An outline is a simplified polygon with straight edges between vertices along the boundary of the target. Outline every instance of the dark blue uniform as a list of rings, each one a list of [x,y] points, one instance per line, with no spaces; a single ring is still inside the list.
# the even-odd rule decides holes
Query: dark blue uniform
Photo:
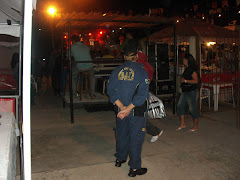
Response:
[[[116,153],[115,155],[118,160],[126,160],[129,153],[130,158],[129,165],[132,169],[141,169],[141,153],[145,135],[146,131],[146,120],[145,115],[148,108],[149,86],[149,82],[148,75],[144,68],[142,64],[129,61],[125,61],[125,63],[117,68],[112,72],[110,77],[108,86],[107,91],[110,98],[110,102],[113,103],[119,99],[125,107],[132,103],[135,107],[130,113],[129,115],[122,120],[119,118],[117,118],[116,134]],[[121,110],[116,106],[116,114]]]

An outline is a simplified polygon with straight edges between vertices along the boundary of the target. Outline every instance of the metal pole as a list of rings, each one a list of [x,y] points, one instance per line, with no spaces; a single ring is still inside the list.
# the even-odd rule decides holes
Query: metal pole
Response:
[[[198,36],[196,36],[196,62],[198,66],[198,74],[199,74],[198,78],[201,78],[201,48],[200,37]],[[201,96],[200,91],[200,87],[199,87],[198,91],[199,90],[198,103],[198,107],[199,113],[201,109],[200,104]]]
[[[54,39],[53,26],[53,20],[52,18],[50,23],[51,33],[52,45],[53,51],[55,48],[55,43]]]
[[[62,82],[65,80],[61,79],[62,77],[63,79],[63,74],[62,76],[64,69],[64,44],[63,40],[64,32],[63,34],[64,30],[62,28],[61,35],[61,61],[60,74],[60,82],[61,80],[60,84],[60,93],[63,93],[62,96],[63,108],[65,108],[65,91],[64,93],[62,92],[61,91],[62,89],[63,91],[63,86]]]
[[[31,39],[32,31],[32,7],[33,3],[32,0],[25,0],[24,7],[24,16],[23,47],[23,94],[22,98],[23,114],[23,144],[24,166],[24,180],[31,180],[31,114],[30,116],[31,108],[30,102],[31,78],[31,45],[32,37]]]
[[[159,81],[158,76],[158,68],[159,70],[158,65],[158,56],[157,52],[158,54],[157,49],[157,45],[158,44],[154,43],[154,52],[155,66],[156,67],[155,70],[155,94],[157,97],[159,88],[158,85],[158,79]]]
[[[236,128],[239,129],[240,129],[240,95],[239,97],[240,93],[239,93],[240,91],[240,87],[239,89],[240,83],[240,67],[239,69],[240,62],[240,58],[239,60],[240,56],[239,51],[240,49],[238,45],[237,51],[238,53],[236,65],[235,80],[234,78],[236,89],[235,88],[236,106]],[[239,34],[238,36],[235,40],[235,42],[239,41]]]
[[[70,66],[69,71],[70,69],[69,76],[69,84],[70,100],[70,108],[71,118],[71,122],[73,125],[74,121],[74,115],[73,100],[72,82],[72,67],[71,52],[71,36],[70,38],[71,34],[71,21],[69,21],[68,24],[68,48],[69,46],[68,50],[68,54],[69,66]]]
[[[174,66],[174,70],[173,85],[174,86],[173,93],[173,114],[177,113],[176,112],[176,70],[177,62],[176,64],[177,60],[177,44],[176,29],[176,25],[174,22],[173,26],[174,30],[174,62],[173,60]]]
[[[149,43],[150,29],[148,27],[146,34],[147,38],[146,43],[146,55],[149,56],[149,51],[148,53],[149,49],[149,46],[148,48]]]
[[[22,53],[23,42],[23,38],[24,37],[20,36],[20,40],[19,53],[19,72],[18,79],[19,77],[18,90],[18,95],[21,96],[22,92],[22,55],[21,51]],[[20,34],[24,33],[23,32],[23,28],[21,24],[20,29]]]

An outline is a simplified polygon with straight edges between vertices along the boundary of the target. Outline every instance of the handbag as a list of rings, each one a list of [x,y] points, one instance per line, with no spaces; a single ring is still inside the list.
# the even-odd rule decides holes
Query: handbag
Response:
[[[150,101],[148,112],[148,118],[153,119],[159,119],[165,117],[166,115],[163,103],[160,99],[151,93],[149,93],[149,103]]]

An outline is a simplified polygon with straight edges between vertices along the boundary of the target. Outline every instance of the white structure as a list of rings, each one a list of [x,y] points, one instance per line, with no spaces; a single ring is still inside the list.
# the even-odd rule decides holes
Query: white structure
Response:
[[[23,92],[22,96],[23,102],[22,100],[23,110],[22,114],[23,116],[23,141],[24,147],[23,145],[24,170],[23,179],[27,180],[31,180],[31,128],[30,123],[31,125],[30,112],[30,86],[31,80],[30,82],[31,74],[31,46],[32,24],[32,9],[36,9],[36,0],[0,0],[0,34],[10,35],[16,37],[23,38],[23,58],[20,57],[20,65],[21,63],[21,59],[25,59],[22,64],[23,66]],[[24,29],[24,32],[21,30]],[[23,18],[23,14],[25,15]],[[21,51],[21,44],[20,49]],[[24,21],[23,20],[24,17]]]

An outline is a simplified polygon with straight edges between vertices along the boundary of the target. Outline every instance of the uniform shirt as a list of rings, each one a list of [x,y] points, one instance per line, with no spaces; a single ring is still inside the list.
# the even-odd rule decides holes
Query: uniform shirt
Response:
[[[79,42],[75,42],[71,47],[71,54],[73,57],[75,61],[92,61],[91,55],[90,54],[90,50],[88,46],[83,43]],[[93,67],[93,63],[92,62],[90,63],[76,63],[76,67],[79,69],[85,69]]]
[[[124,106],[128,106],[131,102],[134,106],[140,106],[144,104],[148,99],[149,95],[149,80],[148,75],[144,68],[142,64],[133,62],[131,61],[125,61],[124,64],[114,69],[110,76],[107,91],[110,98],[110,102],[113,103],[118,99],[122,102]]]

